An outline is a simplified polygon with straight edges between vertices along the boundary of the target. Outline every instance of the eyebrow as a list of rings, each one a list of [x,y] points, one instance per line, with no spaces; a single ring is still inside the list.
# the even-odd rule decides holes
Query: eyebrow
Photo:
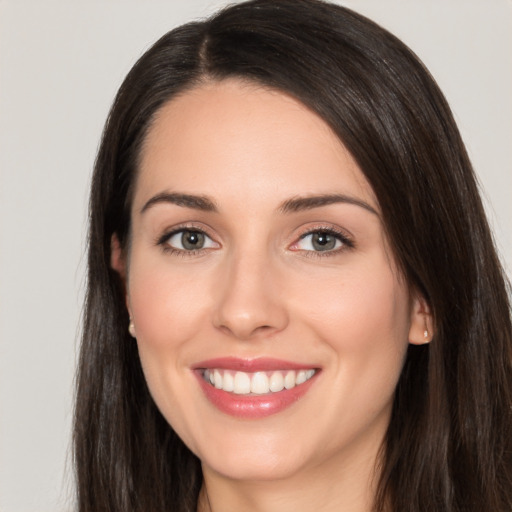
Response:
[[[357,198],[341,194],[324,194],[322,195],[314,195],[302,197],[294,197],[283,202],[277,210],[284,214],[291,213],[307,210],[338,203],[344,203],[358,206],[378,216],[377,211],[367,203]],[[154,196],[145,203],[140,212],[141,214],[157,204],[168,203],[197,210],[211,212],[218,212],[218,209],[213,200],[206,196],[200,195],[196,195],[174,192],[164,192]]]
[[[206,196],[190,195],[191,194],[163,192],[154,196],[145,203],[140,212],[141,214],[157,204],[169,203],[188,208],[210,212],[219,212],[214,202]]]
[[[378,216],[376,209],[360,199],[342,194],[326,194],[322,195],[314,195],[303,197],[294,197],[282,203],[279,209],[282,213],[290,213],[302,211],[338,203],[344,203],[358,206]]]

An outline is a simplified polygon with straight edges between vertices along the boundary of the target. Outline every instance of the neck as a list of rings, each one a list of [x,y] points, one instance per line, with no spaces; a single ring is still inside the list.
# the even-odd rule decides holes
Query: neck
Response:
[[[247,512],[310,512],[314,510],[318,512],[368,512],[372,510],[378,476],[375,470],[376,457],[369,457],[356,463],[340,464],[338,459],[329,461],[321,466],[302,471],[279,480],[236,480],[224,476],[203,464],[204,482],[198,505],[198,512],[233,512],[243,510]]]

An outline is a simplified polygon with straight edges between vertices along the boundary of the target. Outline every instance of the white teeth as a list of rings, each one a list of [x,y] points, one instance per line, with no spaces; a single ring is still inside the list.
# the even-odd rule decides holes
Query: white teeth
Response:
[[[296,380],[296,384],[298,385],[304,383],[307,379],[305,370],[300,370],[297,374]]]
[[[214,372],[214,386],[218,389],[222,389],[223,387],[223,379],[222,375],[219,370],[215,369]]]
[[[267,376],[264,372],[257,372],[252,376],[251,383],[251,392],[257,394],[264,394],[269,392],[269,380]]]
[[[295,386],[296,380],[296,376],[295,371],[291,370],[287,372],[285,377],[284,378],[284,385],[286,389],[291,389]]]
[[[223,389],[224,391],[233,392],[234,390],[234,378],[231,372],[224,372],[223,381]]]
[[[236,372],[234,378],[234,387],[233,392],[236,394],[246,394],[250,393],[251,389],[251,380],[248,374],[243,372]]]
[[[269,387],[270,391],[274,392],[278,392],[284,389],[284,378],[281,372],[273,372],[270,378]]]
[[[288,390],[309,380],[317,372],[313,369],[301,370],[297,371],[293,370],[281,370],[270,372],[266,372],[262,371],[253,373],[249,373],[238,371],[237,372],[221,369],[206,369],[203,375],[205,380],[214,386],[215,388],[241,395],[246,395],[251,393],[260,395],[282,391],[284,389]]]

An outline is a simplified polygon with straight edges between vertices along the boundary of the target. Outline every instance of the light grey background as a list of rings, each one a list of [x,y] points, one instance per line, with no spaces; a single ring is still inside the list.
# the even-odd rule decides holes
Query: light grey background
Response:
[[[84,279],[87,188],[102,126],[117,87],[137,57],[164,32],[190,19],[209,14],[225,2],[208,0],[164,1],[105,0],[101,1],[0,0],[0,512],[61,512],[73,509],[71,468],[69,455],[73,376]],[[430,68],[452,106],[482,184],[504,263],[512,269],[512,66],[512,2],[508,0],[355,0],[343,3],[381,23],[409,44]]]

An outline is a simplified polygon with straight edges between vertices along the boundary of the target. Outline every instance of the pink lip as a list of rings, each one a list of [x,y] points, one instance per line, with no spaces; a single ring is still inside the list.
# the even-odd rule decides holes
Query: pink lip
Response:
[[[194,373],[205,396],[216,408],[225,413],[235,417],[249,419],[260,419],[281,412],[302,398],[309,390],[318,377],[319,371],[311,378],[302,384],[298,385],[291,389],[264,395],[238,395],[218,389],[204,380],[202,370],[209,368],[215,368],[249,372],[313,368],[313,366],[268,358],[263,358],[248,360],[228,357],[208,360],[194,365]]]
[[[312,368],[312,366],[307,364],[303,364],[282,360],[270,358],[243,359],[232,357],[225,357],[206,360],[193,365],[193,369],[206,369],[210,368],[227,369],[237,371],[242,371],[252,373],[259,371],[292,370],[296,370]]]

